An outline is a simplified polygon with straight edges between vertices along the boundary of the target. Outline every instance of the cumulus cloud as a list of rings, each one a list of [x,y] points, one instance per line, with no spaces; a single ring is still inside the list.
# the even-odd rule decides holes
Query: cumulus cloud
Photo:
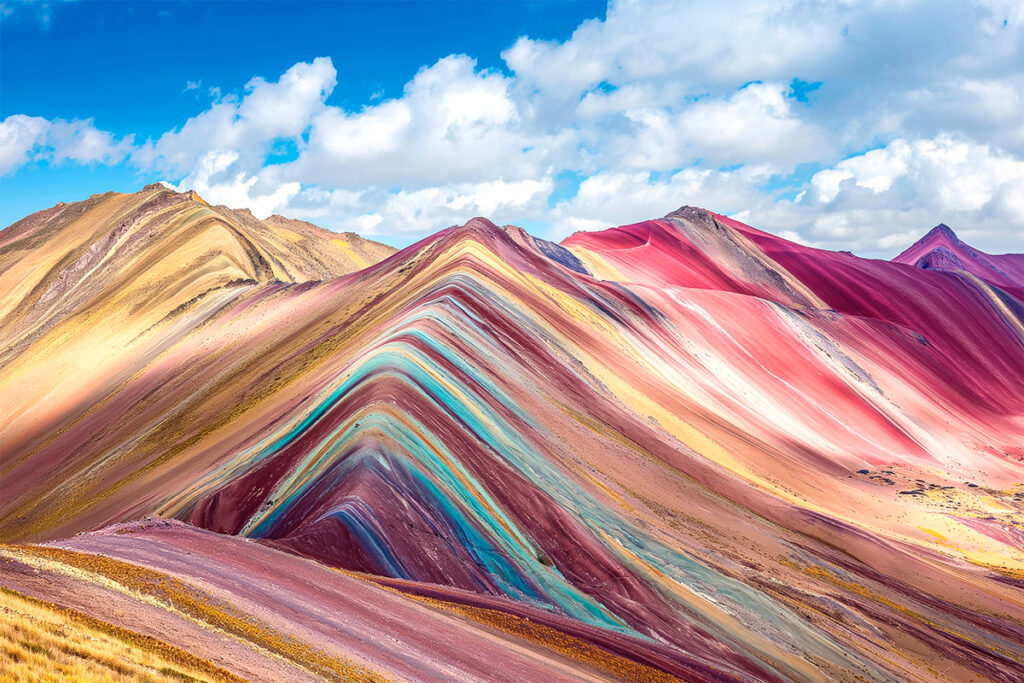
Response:
[[[974,212],[983,215],[994,215],[1012,222],[1024,222],[1024,204],[1013,200],[1015,196],[1024,196],[1024,161],[990,147],[947,135],[941,135],[933,139],[909,141],[898,139],[881,148],[844,160],[831,169],[820,172],[811,179],[811,192],[804,198],[831,206],[844,205],[848,196],[857,197],[861,188],[870,190],[873,202],[900,203],[909,199],[923,205],[933,206],[941,210]]]
[[[911,90],[905,96],[907,110],[905,128],[934,136],[946,129],[955,130],[976,139],[982,139],[1019,155],[1024,155],[1024,72],[1003,76],[977,78],[958,76]]]
[[[300,192],[301,186],[296,182],[277,184],[273,187],[261,186],[259,177],[249,174],[238,165],[239,153],[232,150],[214,150],[202,156],[192,171],[180,181],[175,189],[193,189],[212,204],[223,204],[233,208],[248,208],[257,216],[264,218],[274,213]]]
[[[428,186],[443,182],[465,182],[485,178],[542,176],[546,157],[558,147],[558,136],[543,136],[521,126],[519,110],[508,94],[510,79],[498,73],[476,70],[474,60],[464,55],[452,55],[420,70],[405,87],[402,96],[351,113],[336,107],[326,107],[312,118],[308,143],[302,155],[284,171],[303,182],[350,186],[354,184],[401,185],[404,189]]]
[[[525,216],[538,215],[547,208],[547,198],[553,186],[551,179],[537,180],[528,179],[516,181],[494,181],[479,183],[462,183],[451,186],[429,187],[410,192],[402,191],[380,198],[379,210],[365,215],[374,224],[371,234],[386,230],[391,234],[423,235],[423,225],[442,227],[463,223],[472,216],[486,216],[499,223],[512,222]]]
[[[275,82],[269,82],[258,76],[246,84],[244,96],[239,99],[228,97],[216,101],[210,108],[185,122],[180,129],[169,131],[155,141],[147,141],[132,154],[135,164],[170,174],[190,173],[211,150],[233,150],[253,168],[262,165],[274,142],[280,139],[298,140],[316,114],[323,110],[325,100],[335,86],[337,73],[329,58],[319,58],[310,63],[300,62],[289,69]]]
[[[1008,226],[1019,237],[1024,221],[1024,161],[994,147],[943,134],[934,138],[913,140],[896,139],[885,146],[845,160],[814,175],[809,183],[810,188],[797,205],[797,211],[817,215],[807,233],[827,242],[855,242],[861,250],[878,251],[908,245],[920,231],[906,231],[904,226],[929,225],[944,222],[960,225],[962,234],[988,242],[1006,232]]]
[[[26,163],[30,160],[32,152],[45,136],[45,132],[49,124],[47,120],[41,117],[32,117],[21,115],[13,115],[0,122],[0,175],[4,175]]]
[[[21,115],[12,115],[0,122],[0,176],[5,175],[30,162],[44,159],[57,164],[69,161],[81,164],[102,163],[117,163],[126,157],[132,146],[132,136],[119,141],[110,133],[97,129],[91,120],[75,120],[69,121]]]
[[[554,99],[565,97],[572,99],[602,82],[617,86],[641,83],[653,84],[653,93],[672,83],[687,83],[696,91],[716,84],[728,91],[750,80],[789,80],[797,71],[812,77],[840,51],[851,8],[847,3],[817,3],[756,0],[731,3],[727,9],[715,2],[643,2],[636,0],[609,2],[606,19],[585,21],[566,42],[537,40],[524,36],[502,54],[505,60],[523,84]],[[671,104],[669,99],[654,104]]]
[[[644,169],[658,171],[672,170],[699,160],[709,167],[725,165],[770,163],[781,170],[786,170],[801,162],[817,159],[828,153],[830,142],[815,124],[802,120],[796,111],[788,86],[776,83],[751,83],[724,97],[703,99],[677,107],[660,108],[639,106],[625,110],[623,116],[632,124],[609,136],[599,125],[590,136],[605,135],[600,147],[600,166]]]

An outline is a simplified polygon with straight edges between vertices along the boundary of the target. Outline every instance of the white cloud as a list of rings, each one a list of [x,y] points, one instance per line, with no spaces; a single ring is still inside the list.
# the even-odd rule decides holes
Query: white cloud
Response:
[[[550,181],[523,180],[510,182],[498,181],[475,184],[469,183],[443,187],[429,187],[409,192],[401,191],[384,197],[375,213],[369,215],[374,217],[374,232],[396,235],[407,234],[426,234],[456,224],[461,224],[471,217],[483,215],[501,223],[503,213],[513,212],[515,216],[522,216],[524,212],[536,212],[540,205],[546,206],[546,198],[552,189]]]
[[[800,0],[741,0],[725,6],[713,1],[673,0],[646,2],[631,0],[610,3],[605,21],[587,21],[565,42],[520,39],[503,54],[516,77],[516,91],[529,102],[538,126],[573,126],[576,116],[608,115],[644,109],[678,108],[685,97],[704,97],[719,104],[750,82],[789,83],[794,79],[822,83],[815,106],[799,113],[806,130],[827,129],[831,139],[814,160],[832,162],[843,149],[857,151],[878,143],[878,137],[933,136],[945,130],[960,130],[988,142],[1020,141],[1024,113],[1017,81],[1024,70],[1023,20],[1019,2],[966,3],[959,0],[903,0],[899,2],[807,2]]]
[[[896,177],[906,174],[911,152],[910,146],[903,140],[898,139],[885,148],[872,150],[858,156],[851,157],[839,163],[835,167],[821,171],[813,176],[810,183],[812,191],[819,201],[827,203],[833,201],[839,193],[841,184],[845,181],[852,180],[855,185],[867,188],[876,193],[888,190]]]
[[[219,99],[207,110],[185,122],[181,129],[165,133],[156,141],[148,141],[133,153],[133,161],[140,166],[171,174],[188,174],[211,149],[233,149],[252,170],[262,165],[273,142],[279,138],[297,140],[308,128],[314,115],[323,110],[325,100],[336,84],[336,70],[329,58],[319,58],[310,63],[298,63],[283,74],[277,82],[271,83],[258,76],[246,83],[246,94],[239,100],[231,98]]]
[[[804,203],[840,206],[848,206],[850,202],[864,206],[882,206],[912,204],[939,208],[947,211],[997,215],[1002,219],[1018,225],[1024,224],[1024,213],[1014,201],[1006,201],[1015,195],[1024,194],[1024,161],[989,146],[941,134],[937,138],[911,141],[898,139],[881,148],[852,157],[814,175],[811,181],[812,192],[804,198]],[[858,192],[858,188],[870,189],[870,194]]]
[[[190,174],[180,181],[177,187],[184,189],[193,189],[211,204],[223,204],[233,208],[249,208],[258,218],[265,218],[284,206],[302,190],[298,182],[284,183],[262,192],[256,187],[260,178],[248,174],[238,166],[239,154],[232,150],[213,150],[204,155]]]
[[[131,148],[132,137],[117,142],[112,134],[95,128],[91,119],[70,121],[57,120],[51,121],[47,133],[46,145],[53,151],[47,153],[48,158],[61,162],[68,160],[82,164],[97,163],[117,163],[125,157]]]
[[[789,230],[803,242],[830,249],[849,249],[868,256],[890,256],[913,243],[928,228],[942,222],[952,225],[959,235],[981,249],[994,252],[1019,250],[1024,218],[1024,161],[992,146],[945,134],[930,138],[910,140],[896,139],[887,145],[846,159],[813,175],[809,183],[810,189],[793,201],[774,201],[762,194],[752,198],[750,218],[757,226],[776,231]]]
[[[550,178],[509,181],[500,180],[477,183],[461,183],[392,192],[379,188],[364,191],[330,190],[305,186],[295,181],[281,182],[275,178],[274,166],[253,176],[244,169],[236,152],[229,150],[214,150],[201,158],[194,171],[177,183],[164,181],[165,185],[179,191],[194,189],[210,204],[223,204],[233,208],[249,208],[256,217],[264,218],[275,213],[319,222],[334,229],[397,237],[425,235],[481,214],[495,220],[518,220],[525,216],[541,216],[547,209],[547,198],[554,186]]]
[[[402,98],[385,101],[353,113],[329,106],[313,117],[308,146],[298,160],[288,165],[284,172],[305,183],[325,183],[340,187],[375,185],[400,185],[407,189],[486,179],[536,177],[543,174],[546,155],[558,145],[558,136],[544,136],[521,128],[518,108],[509,95],[509,79],[498,73],[476,70],[474,59],[454,54],[420,70],[405,87]]]
[[[48,120],[44,118],[21,115],[12,115],[0,122],[0,175],[5,175],[32,161],[45,159],[57,164],[72,161],[80,164],[103,163],[116,163],[125,158],[131,148],[131,136],[118,142],[112,134],[95,128],[91,120]]]
[[[843,29],[851,7],[845,3],[823,3],[760,1],[733,3],[725,7],[715,2],[645,2],[628,0],[609,3],[606,21],[593,20],[583,23],[566,42],[542,41],[522,37],[502,55],[523,82],[553,97],[576,97],[601,82],[617,85],[645,82],[671,81],[697,84],[718,83],[730,90],[750,80],[789,79],[812,64],[825,61],[842,46]]]
[[[824,139],[813,127],[800,121],[793,113],[792,101],[786,97],[787,86],[777,84],[750,84],[726,100],[703,101],[685,110],[678,121],[684,134],[694,140],[694,146],[707,151],[700,156],[711,157],[710,161],[727,164],[771,161],[784,166],[814,158],[823,151]]]
[[[30,160],[32,151],[43,138],[49,122],[41,117],[32,117],[21,115],[13,115],[0,122],[0,175],[4,175],[26,163]]]

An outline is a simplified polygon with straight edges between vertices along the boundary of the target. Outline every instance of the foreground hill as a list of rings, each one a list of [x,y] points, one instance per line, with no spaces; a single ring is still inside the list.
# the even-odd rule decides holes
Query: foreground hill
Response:
[[[343,668],[410,678],[651,678],[654,670],[691,680],[960,680],[971,676],[1010,681],[1024,676],[1022,501],[1024,497],[1024,314],[1014,292],[967,275],[804,248],[706,211],[685,207],[663,219],[572,237],[559,246],[480,219],[446,230],[356,273],[320,282],[283,281],[220,246],[200,258],[188,283],[206,277],[208,262],[230,262],[248,276],[174,310],[157,333],[141,331],[117,354],[92,341],[67,358],[90,371],[52,374],[76,336],[31,340],[0,372],[0,391],[11,416],[2,427],[0,530],[5,540],[51,544],[5,549],[4,580],[15,590],[57,603],[102,587],[135,595],[134,577],[152,571],[180,582],[200,607],[227,603],[265,625],[229,632],[320,676],[343,670],[314,664],[321,647]],[[478,637],[478,613],[461,613],[451,637],[407,649],[441,627],[418,606],[396,619],[373,585],[397,589],[404,598],[486,610],[519,640],[455,648]],[[105,277],[89,275],[98,301],[55,318],[86,335],[103,326],[89,311],[106,305],[128,326],[140,314],[109,298]],[[205,661],[220,618],[197,606],[199,630],[187,640]],[[83,537],[68,536],[156,514],[192,525],[114,527]],[[126,628],[151,631],[152,610],[123,608]],[[372,634],[353,641],[317,600],[340,619],[362,619]],[[308,573],[331,597],[305,595],[293,578]],[[313,648],[281,655],[266,632]],[[234,561],[264,567],[239,586]],[[214,662],[247,677],[257,664]],[[146,278],[151,265],[141,259],[131,282]],[[65,578],[33,582],[34,568]]]

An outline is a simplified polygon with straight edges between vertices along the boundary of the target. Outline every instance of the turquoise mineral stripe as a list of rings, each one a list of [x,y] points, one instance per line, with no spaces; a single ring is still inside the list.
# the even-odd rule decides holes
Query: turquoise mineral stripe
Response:
[[[328,516],[333,516],[339,519],[354,536],[359,540],[361,547],[368,551],[390,575],[402,578],[409,578],[398,559],[393,555],[381,536],[366,520],[364,515],[356,513],[352,508],[363,502],[354,499],[351,506],[342,505],[334,509]]]
[[[411,325],[422,320],[429,319],[454,332],[453,321],[442,311],[435,308],[428,308],[406,317],[381,336],[385,341],[363,356],[353,360],[339,377],[340,384],[321,392],[320,397],[313,402],[311,410],[283,431],[273,435],[243,452],[221,469],[227,473],[237,462],[257,463],[281,449],[296,438],[325,414],[337,400],[347,392],[345,379],[349,378],[353,368],[359,368],[365,361],[366,357],[374,354],[396,337],[412,334],[429,343],[431,347],[454,363],[503,403],[512,407],[513,403],[496,384],[478,372],[462,358],[454,357],[446,346]],[[537,423],[530,416],[520,414],[520,418],[536,427]],[[465,315],[469,315],[464,308],[456,303],[457,308]]]
[[[242,452],[228,463],[217,470],[219,474],[208,479],[206,484],[214,484],[227,480],[237,463],[244,462],[249,463],[261,461],[289,443],[319,419],[344,392],[343,381],[353,367],[357,367],[367,355],[372,355],[379,346],[370,345],[372,350],[362,356],[352,360],[338,378],[341,383],[333,388],[325,388],[313,402],[311,410],[284,430],[270,436]],[[475,335],[481,348],[497,349],[485,335],[480,335],[479,325],[481,321],[453,298],[446,295],[443,300],[456,308],[461,315],[478,324],[467,327],[463,322],[452,318],[448,309],[439,307],[436,300],[424,308],[404,317],[378,336],[385,344],[393,338],[415,330],[411,324],[429,319],[454,332],[456,325],[467,333]],[[467,371],[493,394],[500,396],[505,405],[512,405],[495,384],[477,372],[465,362],[460,362],[459,367]],[[511,302],[488,295],[479,287],[470,287],[476,296],[489,299],[511,311],[516,311],[517,307]],[[537,336],[547,336],[544,332],[526,319],[515,316],[522,324],[532,327]],[[451,277],[452,281],[466,280],[479,286],[479,278],[458,275]],[[534,427],[539,426],[529,415],[519,415]],[[448,351],[447,347],[434,341],[433,347]],[[454,359],[450,353],[446,356]]]
[[[511,564],[497,548],[478,532],[475,526],[463,512],[456,500],[462,500],[457,493],[453,495],[440,489],[426,475],[415,468],[407,468],[408,472],[426,492],[433,501],[440,506],[445,517],[458,536],[464,549],[477,561],[484,565],[506,593],[512,596],[524,596],[536,601],[547,602],[527,580],[520,567]],[[497,531],[492,519],[475,516],[476,521],[481,524],[493,535],[502,536]]]
[[[416,349],[400,341],[396,341],[379,350],[376,356],[364,362],[359,371],[348,378],[341,388],[342,393],[350,392],[363,383],[390,375],[410,382],[415,386],[422,387],[426,384],[435,384],[435,389],[441,385],[426,381],[431,379],[424,369],[429,363],[431,371],[442,374],[448,382],[455,383],[455,378],[434,364]],[[292,473],[281,482],[270,497],[283,505],[295,495],[281,501],[281,496],[294,485],[295,478],[301,475],[305,480],[328,466],[335,454],[326,452],[326,445],[331,442],[344,443],[359,429],[367,429],[372,423],[361,417],[350,421],[328,436],[292,469]],[[436,392],[427,391],[426,397],[443,409],[449,411],[456,406],[462,407],[461,413],[465,413],[471,403],[479,409],[485,408],[482,402],[465,387],[460,387],[463,398],[456,398],[450,393],[440,400]],[[460,461],[449,453],[449,462],[457,468],[459,475],[473,484],[473,492],[469,499],[475,503],[478,498],[483,498],[492,510],[501,510],[497,504],[486,491],[472,476]],[[440,441],[432,441],[432,445],[440,451],[448,452]],[[524,537],[518,533],[514,543],[529,545]],[[511,521],[502,512],[501,519],[507,526],[512,527]],[[438,462],[436,466],[446,472],[450,465]],[[497,422],[499,417],[491,412],[493,422]],[[265,528],[266,521],[257,528]]]
[[[521,593],[535,599],[542,599],[532,589],[528,589],[517,574],[526,573],[565,611],[587,622],[620,630],[624,628],[620,621],[591,598],[570,585],[557,573],[539,562],[532,547],[480,485],[440,441],[432,438],[428,449],[417,433],[390,419],[383,412],[360,417],[358,429],[351,422],[345,430],[376,428],[389,435],[423,467],[427,468],[453,495],[447,497],[460,501],[469,508],[482,527],[488,529],[505,553],[516,558],[518,571],[502,569],[503,580],[516,588],[511,594]],[[413,348],[396,342],[390,349],[380,349],[377,356],[365,362],[358,372],[348,378],[342,387],[345,392],[353,390],[360,383],[388,376],[399,378],[424,392],[424,397],[447,409],[455,405],[463,406],[462,414],[467,413],[464,402],[451,399],[455,396],[424,372],[420,364],[411,362],[411,357],[418,357],[423,364],[430,361]],[[316,482],[315,472],[321,472],[332,463],[335,453],[321,453],[318,464],[311,468],[304,462],[295,467],[307,473],[289,496],[279,499],[263,520],[249,533],[257,538],[269,535],[276,520]],[[477,434],[490,431],[475,415],[469,414],[467,428]],[[462,477],[456,476],[450,465],[437,457],[432,449],[444,453],[449,462],[455,464]],[[419,434],[430,434],[429,430],[410,418],[419,428]],[[516,538],[507,536],[506,527],[514,530]],[[434,365],[432,370],[455,380]],[[493,424],[500,424],[498,416],[492,413]],[[466,488],[464,481],[472,482],[473,490]],[[489,505],[482,505],[478,498],[484,498]],[[404,371],[398,372],[394,366],[402,366]],[[440,402],[438,397],[447,397],[447,402]],[[491,434],[491,442],[500,445]],[[347,439],[341,438],[336,443],[344,443]],[[434,391],[423,391],[429,387]]]

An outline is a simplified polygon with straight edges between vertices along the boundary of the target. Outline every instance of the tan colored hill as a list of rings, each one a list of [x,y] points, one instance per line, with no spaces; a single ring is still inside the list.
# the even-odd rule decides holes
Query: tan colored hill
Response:
[[[304,222],[275,217],[263,222],[247,211],[209,205],[194,192],[178,193],[154,183],[131,195],[111,192],[37,212],[0,231],[0,380],[20,398],[0,411],[16,434],[41,434],[61,423],[58,416],[74,406],[83,408],[125,381],[144,364],[209,320],[225,305],[250,290],[273,293],[276,283],[298,283],[327,280],[356,272],[391,255],[396,249],[347,233],[335,233]],[[84,394],[75,388],[90,387]]]
[[[7,343],[43,330],[55,321],[100,299],[128,305],[134,319],[140,315],[150,320],[215,289],[243,281],[296,283],[324,280],[358,271],[391,255],[396,249],[349,233],[335,233],[305,222],[274,216],[261,222],[248,211],[209,205],[194,192],[177,193],[155,183],[134,194],[107,193],[71,204],[62,203],[24,218],[0,233],[0,325]]]

